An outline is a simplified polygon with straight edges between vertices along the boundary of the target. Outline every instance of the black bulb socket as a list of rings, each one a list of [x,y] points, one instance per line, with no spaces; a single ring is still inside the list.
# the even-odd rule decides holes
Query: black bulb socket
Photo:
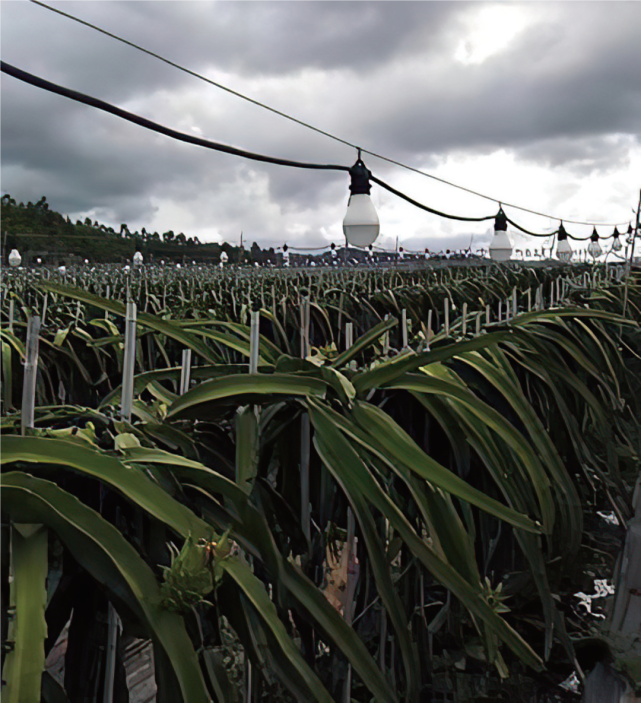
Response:
[[[359,158],[350,169],[349,172],[351,181],[349,187],[351,195],[364,194],[370,195],[371,187],[370,181],[371,173],[362,160]]]
[[[495,231],[507,231],[508,224],[507,217],[501,207],[495,218],[494,227]]]

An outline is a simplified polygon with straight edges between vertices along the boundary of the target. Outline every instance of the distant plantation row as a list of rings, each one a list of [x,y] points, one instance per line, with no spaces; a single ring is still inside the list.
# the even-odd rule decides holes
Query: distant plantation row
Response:
[[[144,652],[150,684],[169,702],[311,701],[411,703],[421,701],[503,700],[574,701],[571,675],[581,684],[595,667],[595,642],[605,642],[622,678],[640,686],[634,640],[610,615],[627,622],[623,598],[593,600],[591,614],[576,595],[615,578],[640,469],[641,375],[641,277],[624,269],[582,266],[529,269],[496,266],[427,270],[283,270],[115,266],[62,273],[30,269],[3,270],[0,316],[2,343],[2,458],[3,558],[12,564],[12,581],[3,580],[4,679],[15,692],[32,676],[32,702],[39,700],[32,672],[43,670],[42,688],[74,700],[100,700],[106,686],[122,701],[134,674],[131,652]]]

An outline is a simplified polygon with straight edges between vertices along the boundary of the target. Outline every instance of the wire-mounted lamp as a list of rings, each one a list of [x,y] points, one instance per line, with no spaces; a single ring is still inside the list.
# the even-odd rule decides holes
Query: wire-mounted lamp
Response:
[[[489,247],[491,259],[498,262],[508,261],[511,256],[513,246],[507,232],[507,217],[501,207],[495,218],[494,227],[494,236]]]
[[[631,224],[628,225],[627,234],[628,236],[626,242],[628,245],[632,245],[634,241],[633,229],[631,225]]]
[[[565,263],[569,262],[572,259],[573,253],[571,246],[568,240],[568,235],[564,227],[561,221],[557,235],[557,250],[556,255],[559,260]]]
[[[8,257],[8,262],[11,268],[15,268],[20,266],[22,259],[21,255],[17,249],[12,249]]]
[[[350,195],[347,209],[343,224],[343,230],[348,244],[361,248],[367,247],[377,239],[380,231],[380,223],[375,209],[370,197],[371,186],[370,181],[371,172],[366,167],[359,154],[359,158],[349,171],[351,180],[350,185]]]
[[[590,255],[595,259],[602,255],[603,252],[599,242],[599,236],[597,232],[596,227],[594,227],[587,250]]]
[[[612,245],[612,251],[619,252],[622,248],[622,244],[619,238],[620,234],[616,225],[613,232],[613,237],[614,237]]]

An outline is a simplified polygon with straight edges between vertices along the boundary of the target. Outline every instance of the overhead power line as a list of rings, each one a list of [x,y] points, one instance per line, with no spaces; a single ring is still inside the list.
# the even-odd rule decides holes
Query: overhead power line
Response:
[[[298,168],[320,170],[331,170],[351,172],[352,167],[334,164],[321,164],[284,159],[251,152],[177,131],[130,112],[124,110],[104,101],[58,85],[22,70],[0,60],[1,72],[34,86],[101,110],[150,130],[177,140],[221,152],[257,161]],[[492,214],[475,218],[448,214],[437,210],[418,202],[369,173],[369,179],[384,188],[417,207],[438,216],[461,221],[481,221],[494,219],[496,215]],[[556,233],[536,233],[526,230],[508,218],[505,218],[517,228],[535,237],[549,237]],[[574,236],[567,233],[573,239],[582,239]],[[602,239],[611,238],[602,235]]]
[[[434,209],[420,203],[394,188],[373,175],[369,177],[371,181],[376,183],[387,190],[417,207],[433,214],[435,214],[445,218],[463,221],[482,221],[492,219],[496,216],[494,214],[480,217],[469,217],[450,215]]]
[[[123,38],[87,21],[37,0],[29,0],[34,4],[58,14],[116,40],[163,62],[175,68],[209,84],[257,106],[342,144],[349,146],[371,156],[428,178],[503,206],[512,208],[535,215],[568,223],[581,225],[615,227],[627,225],[629,221],[614,223],[597,223],[580,221],[561,218],[501,200],[449,181],[373,151],[366,149],[286,113],[189,69],[135,43]],[[475,219],[454,217],[453,219]],[[524,232],[523,228],[516,226]],[[531,236],[544,236],[534,234]]]
[[[341,165],[309,163],[273,157],[243,150],[224,144],[207,140],[171,129],[140,116],[112,105],[104,101],[58,85],[10,65],[0,61],[2,72],[32,85],[115,115],[126,120],[148,129],[178,140],[207,148],[257,161],[305,169],[349,171],[350,167]]]
[[[349,171],[351,167],[333,164],[321,164],[295,161],[268,156],[244,150],[179,132],[90,96],[58,85],[12,66],[4,62],[0,62],[4,73],[35,86],[109,113],[148,129],[178,140],[222,152],[262,162],[307,169]],[[436,210],[413,199],[374,176],[370,174],[370,180],[419,208],[442,217],[462,221],[481,221],[493,219],[496,215],[489,215],[475,218],[453,215]],[[535,237],[550,237],[556,233],[536,233],[524,228],[509,218],[505,218],[519,230]],[[576,237],[568,233],[569,237],[576,240],[588,239]]]

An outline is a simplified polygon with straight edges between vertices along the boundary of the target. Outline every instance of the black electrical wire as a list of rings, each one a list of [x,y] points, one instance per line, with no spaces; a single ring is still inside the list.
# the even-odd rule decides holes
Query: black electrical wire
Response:
[[[309,252],[312,251],[321,251],[326,250],[331,248],[331,244],[320,247],[294,247],[288,244],[288,250],[295,251]]]
[[[101,33],[144,53],[194,77],[244,100],[322,135],[374,157],[439,182],[498,204],[502,203],[506,206],[528,213],[561,221],[561,218],[556,217],[517,205],[504,202],[473,190],[448,181],[434,175],[372,151],[360,147],[352,143],[254,99],[182,66],[164,57],[82,19],[46,4],[37,0],[29,0],[34,4],[58,14]],[[596,223],[564,219],[566,223],[592,226]],[[624,226],[627,222],[618,223],[598,223],[602,226]]]
[[[548,233],[540,233],[534,232],[525,228],[510,218],[506,216],[507,222],[517,229],[526,234],[534,237],[545,238],[557,235],[560,229],[557,229]],[[579,237],[566,231],[567,237],[575,241],[590,241],[591,235],[584,237]],[[610,235],[599,235],[599,240],[606,240],[616,237],[614,233]]]
[[[194,71],[172,61],[158,54],[80,18],[48,5],[38,0],[29,0],[34,4],[65,17],[105,35],[161,61],[175,68],[224,91],[300,125],[352,148],[359,148],[352,143],[323,130],[252,98]]]
[[[115,115],[140,126],[177,140],[256,161],[299,168],[321,170],[333,170],[350,172],[351,167],[332,164],[321,164],[288,160],[247,151],[216,142],[210,141],[174,130],[90,96],[58,85],[17,68],[0,60],[0,65],[2,72],[34,86]],[[371,174],[368,179],[418,208],[444,218],[461,221],[478,222],[494,219],[494,214],[478,217],[467,217],[448,214],[420,203]],[[506,216],[506,220],[515,227],[528,235],[538,237],[549,237],[557,233],[534,233],[524,228]],[[568,233],[568,237],[577,240],[584,240]],[[611,237],[599,237],[606,240]]]
[[[555,235],[558,231],[558,229],[552,232],[546,233],[539,233],[531,231],[523,227],[514,221],[506,215],[506,219],[508,223],[509,223],[517,229],[524,233],[534,237],[545,238]]]
[[[411,198],[374,176],[370,174],[370,180],[376,183],[385,189],[421,209],[448,219],[463,221],[472,221],[476,222],[483,221],[495,218],[495,214],[479,217],[467,217],[452,215],[439,211],[417,202]]]
[[[591,236],[591,235],[584,237],[580,237],[573,235],[568,232],[566,232],[568,238],[575,241],[586,241],[590,240]],[[614,235],[609,235],[607,236],[603,235],[599,235],[599,239],[601,240],[605,240],[610,239],[614,237]]]
[[[350,171],[350,167],[340,165],[318,164],[281,159],[250,152],[176,131],[97,99],[50,82],[26,72],[2,61],[0,64],[2,72],[37,87],[104,111],[143,127],[184,142],[258,161],[299,168]],[[445,218],[466,221],[482,221],[495,218],[494,214],[475,218],[452,215],[438,211],[420,203],[392,187],[370,174],[370,180],[419,208]]]
[[[147,119],[129,112],[98,99],[73,90],[62,87],[26,72],[2,61],[0,62],[2,72],[32,85],[115,115],[121,118],[148,129],[178,140],[214,150],[262,162],[307,169],[349,171],[351,167],[338,165],[301,162],[263,155],[243,150],[227,145],[203,139],[171,129]]]

